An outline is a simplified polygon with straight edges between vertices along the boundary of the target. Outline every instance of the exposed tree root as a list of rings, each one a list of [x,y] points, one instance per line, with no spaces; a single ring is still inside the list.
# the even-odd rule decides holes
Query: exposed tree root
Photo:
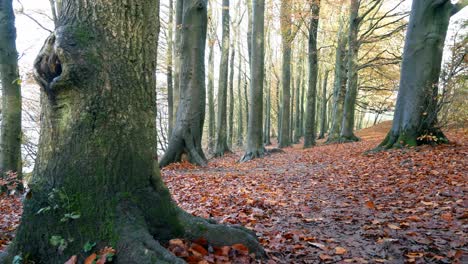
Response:
[[[436,129],[432,132],[420,133],[412,133],[404,132],[394,133],[391,131],[389,132],[383,141],[375,150],[377,151],[381,150],[394,148],[413,147],[421,145],[436,145],[450,142],[440,129]]]
[[[188,155],[188,161],[194,164],[201,166],[207,166],[207,160],[201,148],[196,146],[194,138],[189,135],[178,136],[174,136],[169,145],[166,152],[161,159],[159,163],[160,167],[164,167],[172,163],[182,161],[184,154]]]
[[[353,134],[350,136],[341,136],[336,140],[340,143],[344,143],[357,142],[361,140],[356,136]]]
[[[241,162],[246,162],[255,159],[255,158],[259,158],[264,157],[267,153],[267,151],[263,148],[259,149],[257,149],[253,151],[246,152],[243,157],[238,161]]]

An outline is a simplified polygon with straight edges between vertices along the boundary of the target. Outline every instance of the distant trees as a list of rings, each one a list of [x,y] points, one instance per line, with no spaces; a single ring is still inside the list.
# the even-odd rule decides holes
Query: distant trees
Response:
[[[379,147],[388,148],[406,146],[415,146],[421,144],[447,142],[446,137],[438,126],[437,109],[438,102],[439,82],[444,43],[448,28],[450,17],[459,11],[468,4],[466,0],[453,4],[448,0],[432,0],[428,1],[413,1],[408,29],[406,36],[401,70],[400,87],[392,128],[385,139]]]
[[[0,0],[0,84],[2,88],[2,104],[1,111],[2,117],[1,122],[0,145],[0,179],[7,171],[22,173],[21,146],[22,135],[21,128],[22,105],[21,90],[21,81],[18,68],[18,53],[16,47],[16,38],[15,17],[11,0]]]

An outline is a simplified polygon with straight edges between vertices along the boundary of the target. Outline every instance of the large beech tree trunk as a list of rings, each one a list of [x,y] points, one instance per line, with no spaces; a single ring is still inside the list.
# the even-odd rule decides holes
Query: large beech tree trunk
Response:
[[[348,69],[347,77],[346,92],[344,104],[342,124],[339,141],[343,142],[356,141],[359,139],[354,135],[355,111],[356,101],[358,90],[358,63],[357,65],[359,46],[358,39],[359,27],[361,20],[359,14],[360,0],[351,0],[348,39],[348,43],[349,45],[347,57]]]
[[[209,25],[209,34],[208,44],[209,48],[208,69],[208,112],[209,116],[208,123],[208,152],[214,152],[215,142],[216,122],[215,115],[214,92],[214,48],[216,40],[216,24],[215,19],[213,15],[213,1],[209,1],[209,9],[208,13],[209,19],[208,27]]]
[[[187,154],[189,162],[201,165],[206,165],[207,160],[203,152],[201,141],[202,140],[203,126],[205,114],[205,63],[204,65],[207,23],[207,14],[199,12],[198,16],[193,15],[188,11],[193,4],[189,1],[183,3],[182,29],[180,43],[180,61],[181,65],[179,75],[179,85],[180,99],[177,112],[176,122],[166,151],[160,161],[160,166],[163,167],[171,163],[181,161],[182,155]]]
[[[246,152],[240,161],[246,161],[263,156],[265,152],[262,135],[263,135],[263,96],[264,74],[264,14],[265,4],[264,0],[253,0],[253,7],[252,42],[251,71],[250,94],[250,104],[247,137],[247,147]]]
[[[11,0],[0,0],[0,82],[2,89],[2,113],[0,143],[0,178],[2,178],[7,171],[18,172],[20,175],[22,171],[21,150],[21,106],[22,104],[21,99],[20,80],[18,68],[18,54],[16,48],[16,36],[15,19]]]
[[[325,134],[327,131],[327,123],[328,125],[327,118],[327,87],[329,70],[326,70],[325,73],[324,81],[323,85],[322,94],[321,114],[321,120],[320,118],[321,123],[320,128],[320,133],[317,139],[321,139],[325,138]]]
[[[96,249],[111,245],[118,250],[114,263],[184,263],[160,246],[158,242],[177,237],[192,239],[204,237],[211,243],[219,245],[237,243],[242,243],[258,254],[263,253],[254,236],[241,228],[217,225],[211,221],[191,216],[177,207],[161,179],[156,154],[156,110],[155,81],[158,2],[150,0],[130,1],[102,1],[69,0],[63,2],[62,15],[55,32],[48,38],[35,63],[36,74],[42,88],[41,95],[42,115],[40,144],[30,191],[25,201],[23,217],[14,242],[9,248],[7,257],[1,263],[11,263],[13,256],[22,254],[24,259],[38,263],[63,263],[74,254],[79,254],[82,262],[84,256],[80,254],[86,241],[97,242]],[[206,1],[185,0],[184,5],[184,44],[188,41],[196,47],[203,47],[206,24]],[[181,83],[187,83],[188,76],[199,76],[189,67],[184,67],[181,72]],[[203,61],[203,48],[199,48],[196,54],[186,54]],[[50,242],[59,241],[58,245]],[[203,75],[197,79],[203,80]]]
[[[309,78],[308,83],[307,99],[306,114],[305,126],[304,143],[304,148],[308,148],[315,145],[316,129],[316,109],[317,87],[318,61],[317,50],[317,33],[319,20],[320,6],[320,1],[315,1],[311,3],[312,13],[309,30],[308,55],[308,65],[309,63],[308,74]]]
[[[446,138],[437,125],[437,105],[438,85],[444,44],[451,15],[456,13],[468,4],[466,0],[453,4],[448,0],[430,0],[426,1],[413,1],[405,43],[401,71],[400,85],[392,128],[380,146],[386,148],[406,146],[414,146],[427,143],[436,143],[447,142]]]
[[[168,104],[168,131],[169,137],[172,133],[174,124],[174,108],[173,101],[174,103],[173,94],[173,76],[172,71],[173,71],[172,67],[173,61],[173,26],[174,28],[173,21],[173,0],[169,0],[169,4],[168,15],[169,16],[167,28],[168,33],[167,38],[166,66],[167,76],[166,74],[167,82]]]
[[[228,69],[230,38],[230,25],[229,4],[229,0],[222,0],[222,33],[221,56],[220,68],[219,72],[218,99],[217,124],[216,146],[214,155],[218,157],[224,155],[224,153],[230,151],[227,142],[227,101],[228,79]]]

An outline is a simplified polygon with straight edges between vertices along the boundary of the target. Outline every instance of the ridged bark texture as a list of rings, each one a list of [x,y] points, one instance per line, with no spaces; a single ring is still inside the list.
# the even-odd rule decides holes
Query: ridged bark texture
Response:
[[[291,145],[290,130],[290,106],[291,102],[290,98],[291,96],[290,92],[291,72],[291,49],[292,41],[291,37],[292,33],[291,10],[290,11],[292,2],[289,0],[285,0],[281,2],[280,12],[280,16],[282,47],[282,94],[281,131],[279,139],[279,148],[287,147]]]

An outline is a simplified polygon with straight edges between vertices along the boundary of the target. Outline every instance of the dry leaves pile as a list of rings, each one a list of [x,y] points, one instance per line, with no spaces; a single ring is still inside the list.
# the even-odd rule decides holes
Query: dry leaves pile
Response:
[[[468,149],[466,132],[460,131],[447,134],[454,143],[435,147],[427,146],[403,150],[393,150],[364,155],[365,150],[373,149],[382,140],[389,128],[389,123],[359,133],[363,141],[349,144],[324,145],[303,151],[300,145],[285,149],[286,153],[274,154],[265,158],[241,164],[237,163],[241,153],[232,154],[220,159],[212,160],[207,168],[200,168],[178,164],[176,168],[164,168],[163,177],[180,206],[195,215],[213,218],[223,223],[241,224],[255,231],[272,259],[278,263],[315,263],[319,262],[362,263],[467,263],[467,239],[468,213],[466,201],[468,166],[467,161]]]
[[[170,166],[163,170],[163,178],[180,206],[195,215],[213,218],[223,223],[241,224],[255,231],[270,257],[270,263],[435,263],[467,263],[467,240],[468,214],[466,197],[468,170],[468,135],[462,131],[449,133],[451,144],[434,147],[426,146],[410,149],[362,154],[378,145],[389,128],[388,123],[360,132],[361,142],[347,144],[323,145],[304,151],[299,145],[285,149],[285,153],[274,154],[264,158],[241,164],[237,163],[241,153],[231,154],[223,158],[211,160],[208,167],[202,168],[183,163]],[[168,250],[192,263],[247,263],[252,260],[241,244],[222,248],[213,248],[201,241],[191,242],[175,239],[168,244]],[[0,199],[0,250],[11,238],[21,213],[21,206],[18,198],[3,195]]]

